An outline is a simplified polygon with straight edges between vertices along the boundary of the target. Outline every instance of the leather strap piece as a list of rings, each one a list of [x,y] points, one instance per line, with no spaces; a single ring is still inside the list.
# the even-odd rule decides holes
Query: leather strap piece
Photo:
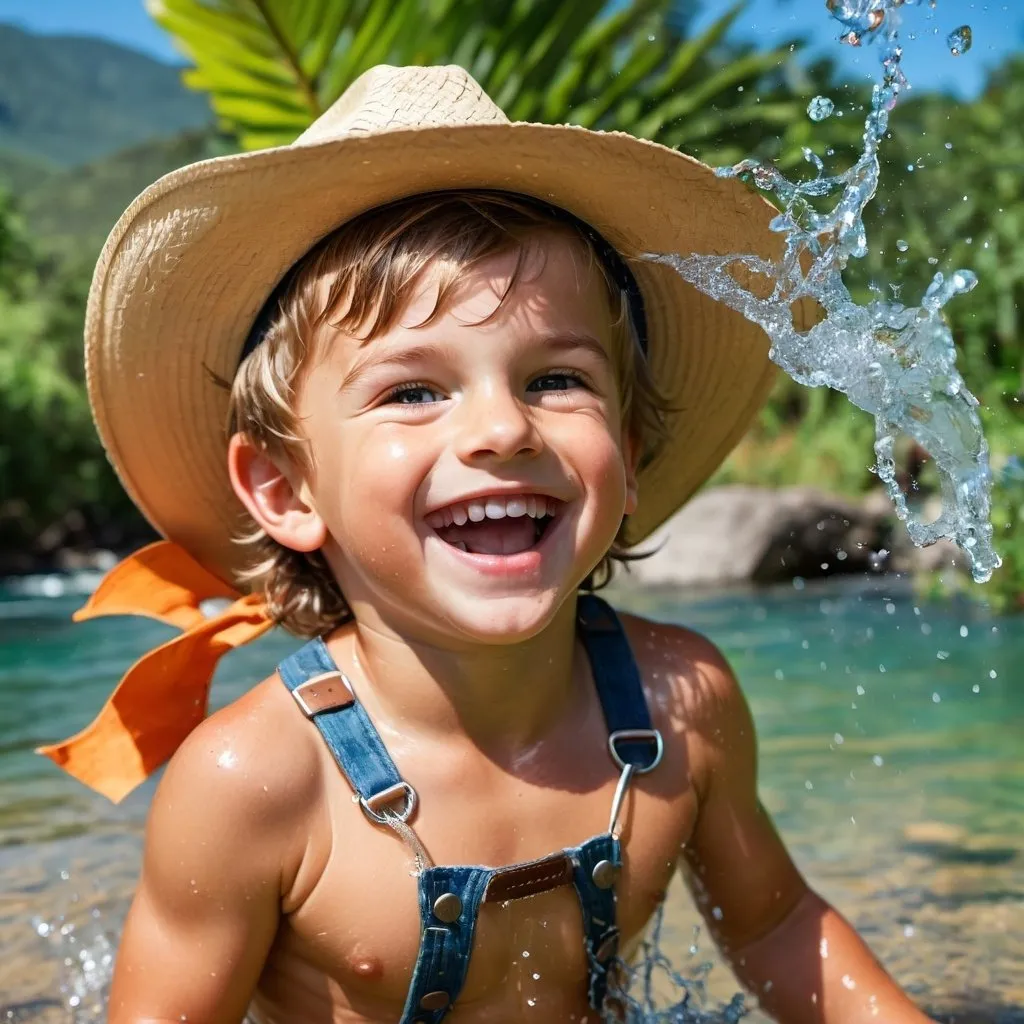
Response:
[[[609,733],[613,734],[622,731],[652,731],[652,724],[638,668],[619,618],[609,604],[593,594],[583,594],[578,598],[577,615],[580,634],[587,652],[595,685]],[[641,771],[652,766],[656,759],[656,748],[651,742],[624,740],[616,746],[621,758]]]
[[[325,674],[310,679],[294,688],[291,692],[306,716],[311,718],[320,713],[345,707],[354,702],[355,698],[342,673],[338,672]]]
[[[573,883],[574,866],[568,853],[563,851],[527,863],[495,870],[485,890],[483,902],[494,903],[526,898]]]

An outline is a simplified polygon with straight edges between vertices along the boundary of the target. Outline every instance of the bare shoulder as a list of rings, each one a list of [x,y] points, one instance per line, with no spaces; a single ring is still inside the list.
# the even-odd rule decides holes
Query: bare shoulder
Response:
[[[742,698],[736,678],[726,658],[716,645],[704,635],[683,626],[655,621],[627,613],[619,613],[647,690],[659,703],[668,700],[682,704],[692,724],[708,715],[720,713],[725,705]]]
[[[275,673],[258,684],[241,697],[204,720],[189,736],[169,763],[163,786],[204,792],[212,799],[228,799],[237,812],[249,809],[263,817],[289,813],[289,808],[303,804],[312,796],[311,785],[315,788],[319,758],[308,724]]]
[[[309,726],[275,673],[233,703],[216,712],[193,731],[171,760],[154,798],[148,829],[151,840],[169,843],[184,857],[186,844],[195,844],[207,862],[218,854],[227,858],[244,851],[248,862],[258,850],[268,864],[285,865],[299,825],[308,818],[322,796],[321,760]]]
[[[642,677],[652,712],[659,720],[666,742],[686,743],[691,755],[708,769],[721,758],[753,750],[755,739],[750,712],[736,676],[724,655],[714,643],[702,634],[679,625],[654,621],[635,615],[619,613]]]

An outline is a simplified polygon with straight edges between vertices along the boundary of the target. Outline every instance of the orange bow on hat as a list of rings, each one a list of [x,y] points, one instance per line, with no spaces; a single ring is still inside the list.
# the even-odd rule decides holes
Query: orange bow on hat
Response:
[[[206,715],[211,677],[222,655],[258,637],[274,625],[258,595],[243,596],[201,566],[184,549],[164,540],[147,546],[118,564],[105,578],[85,606],[74,615],[75,622],[110,614],[141,614],[180,628],[182,634],[146,653],[128,670],[94,721],[72,738],[37,749],[67,772],[117,803],[168,759]],[[206,618],[198,605],[209,598],[235,598],[234,602],[217,616]]]

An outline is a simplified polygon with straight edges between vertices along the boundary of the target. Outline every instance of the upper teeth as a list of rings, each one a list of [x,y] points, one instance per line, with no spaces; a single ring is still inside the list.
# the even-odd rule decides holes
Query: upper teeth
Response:
[[[432,528],[441,528],[452,525],[464,525],[467,521],[480,522],[486,519],[498,520],[508,517],[515,518],[526,516],[537,519],[553,513],[558,500],[540,495],[516,495],[505,497],[495,496],[464,502],[457,502],[429,514],[425,520]]]

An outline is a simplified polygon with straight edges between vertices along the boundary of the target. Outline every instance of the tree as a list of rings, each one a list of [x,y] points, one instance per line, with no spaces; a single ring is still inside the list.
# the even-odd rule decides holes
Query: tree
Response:
[[[678,0],[632,0],[612,11],[604,0],[331,0],[148,0],[148,8],[195,66],[183,75],[188,86],[206,92],[224,128],[236,134],[244,149],[288,143],[337,98],[358,75],[377,63],[420,64],[456,63],[468,69],[512,120],[575,123],[589,128],[626,131],[695,153],[712,163],[732,163],[756,150],[791,162],[798,154],[805,101],[793,96],[786,74],[793,48],[789,42],[767,52],[725,43],[725,34],[747,4],[741,0],[698,37],[689,34],[695,4],[680,5]]]
[[[6,193],[0,193],[0,551],[29,552],[43,533],[73,512],[84,524],[85,514],[94,519],[120,515],[137,522],[108,464],[91,423],[81,364],[82,321],[88,284],[86,268],[57,267],[34,252],[15,205]]]

